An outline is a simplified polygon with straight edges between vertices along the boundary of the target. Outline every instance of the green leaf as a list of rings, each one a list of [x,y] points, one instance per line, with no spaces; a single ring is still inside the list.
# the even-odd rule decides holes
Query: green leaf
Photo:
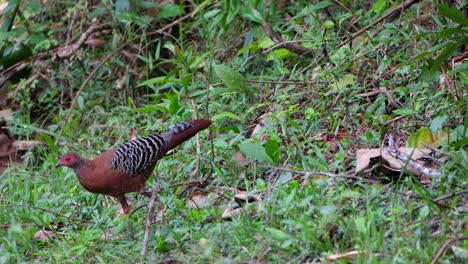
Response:
[[[431,67],[430,72],[434,72],[440,69],[440,67],[448,58],[454,51],[459,44],[458,42],[453,42],[446,46],[444,50],[440,52],[439,56],[436,58]]]
[[[427,217],[429,214],[430,213],[429,206],[425,205],[427,206],[422,207],[419,212],[419,215],[420,219],[424,219],[427,218]]]
[[[281,241],[287,240],[287,239],[291,238],[291,235],[279,229],[268,227],[266,227],[265,230],[270,233],[273,237],[275,239]]]
[[[116,0],[115,3],[115,9],[116,11],[120,11],[129,10],[130,8],[130,2],[127,0]]]
[[[249,85],[245,78],[239,73],[233,69],[227,66],[223,65],[215,65],[214,69],[217,75],[222,81],[226,86],[228,88],[235,91],[238,91],[246,93],[250,93],[252,92],[248,89]]]
[[[409,116],[413,114],[415,112],[411,109],[407,108],[399,108],[401,109],[397,109],[393,110],[393,112],[395,115],[402,116]]]
[[[218,114],[217,114],[212,117],[211,120],[214,121],[225,118],[229,118],[237,120],[241,120],[241,118],[237,115],[233,113],[229,112],[223,112]]]
[[[270,163],[274,163],[273,161],[267,154],[264,147],[259,143],[255,143],[247,142],[239,145],[239,148],[242,153],[255,159],[258,160]]]
[[[468,26],[468,20],[464,14],[461,11],[454,7],[451,7],[446,4],[436,4],[436,6],[440,14],[454,21],[455,22],[464,26]]]
[[[363,217],[358,217],[353,221],[355,222],[356,230],[361,233],[365,234],[367,231],[366,223],[366,219]]]
[[[446,121],[449,118],[445,115],[441,116],[438,116],[431,121],[430,124],[430,130],[434,132],[438,131],[442,129],[443,125]]]
[[[250,21],[255,22],[260,24],[265,21],[264,20],[264,19],[260,13],[256,9],[252,8],[242,8],[240,11],[240,15],[244,18]]]
[[[157,16],[161,18],[165,18],[183,15],[185,14],[185,11],[183,7],[179,5],[175,4],[167,4],[163,6],[162,6]]]
[[[338,81],[337,80],[334,86],[334,91],[337,92],[345,88],[349,85],[351,85],[351,86],[355,84],[355,76],[352,74],[348,74],[341,76]]]
[[[45,140],[47,144],[54,152],[58,152],[59,150],[58,146],[56,145],[50,136],[44,133],[41,135],[44,140]]]
[[[451,76],[459,72],[468,72],[468,63],[462,63],[462,64],[457,66],[450,71],[449,72],[447,75],[447,76]]]
[[[177,112],[181,107],[181,105],[179,103],[179,99],[176,94],[173,96],[169,97],[170,101],[168,109],[169,114],[173,115],[177,113]]]
[[[265,147],[266,154],[270,157],[274,164],[277,165],[279,164],[279,143],[276,141],[271,139],[266,142]]]
[[[429,145],[433,145],[434,141],[431,130],[426,127],[424,127],[419,129],[409,137],[406,146],[412,148],[426,148],[420,143],[425,143]]]

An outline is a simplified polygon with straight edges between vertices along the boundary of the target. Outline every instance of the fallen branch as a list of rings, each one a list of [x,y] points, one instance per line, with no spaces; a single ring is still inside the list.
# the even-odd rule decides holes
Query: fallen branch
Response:
[[[468,236],[460,235],[458,236],[447,241],[446,241],[438,251],[434,257],[431,262],[431,264],[435,264],[442,256],[451,244],[459,240],[464,240],[468,239]]]
[[[271,28],[271,27],[268,23],[264,22],[263,21],[262,26],[262,27],[267,35],[271,38],[273,42],[277,44],[273,48],[282,47],[290,51],[290,52],[298,54],[304,56],[313,58],[315,56],[315,52],[311,49],[301,46],[297,44],[299,42],[295,41],[291,41],[285,42],[281,36]]]

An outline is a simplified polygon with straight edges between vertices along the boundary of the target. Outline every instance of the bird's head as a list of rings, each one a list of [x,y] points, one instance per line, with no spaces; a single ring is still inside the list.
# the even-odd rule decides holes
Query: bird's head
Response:
[[[69,167],[75,169],[79,167],[82,163],[82,159],[78,154],[74,153],[67,153],[62,156],[59,161],[56,165],[56,167],[64,166]]]

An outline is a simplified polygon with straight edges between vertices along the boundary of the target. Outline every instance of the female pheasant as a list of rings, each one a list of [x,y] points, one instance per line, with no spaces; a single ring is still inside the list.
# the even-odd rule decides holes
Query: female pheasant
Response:
[[[88,191],[94,193],[108,195],[118,199],[122,207],[124,214],[129,214],[129,206],[126,201],[125,194],[133,192],[138,192],[146,196],[151,196],[151,192],[145,189],[145,184],[152,172],[158,160],[162,158],[169,151],[195,135],[200,131],[209,127],[212,122],[206,119],[199,119],[178,124],[170,127],[168,131],[160,135],[154,134],[136,139],[104,152],[93,160],[89,160],[82,157],[75,153],[67,153],[62,156],[55,167],[64,166],[74,169],[76,175],[81,185]]]

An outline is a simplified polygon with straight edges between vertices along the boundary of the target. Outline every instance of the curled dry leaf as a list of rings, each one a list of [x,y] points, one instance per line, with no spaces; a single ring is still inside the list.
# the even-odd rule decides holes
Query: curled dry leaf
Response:
[[[222,196],[221,196],[224,191],[214,188],[210,189],[212,190],[206,191],[199,190],[193,191],[190,195],[190,199],[186,202],[186,206],[190,208],[200,209],[201,208],[205,208],[209,206],[213,206]],[[220,194],[217,193],[221,193],[221,195]]]
[[[265,124],[265,120],[268,118],[270,118],[274,115],[270,112],[268,112],[262,115],[258,118],[258,121],[251,134],[250,138],[253,138],[258,134]],[[261,139],[264,140],[268,140],[266,139]]]
[[[401,172],[404,168],[413,174],[419,175],[420,171],[410,164],[406,164],[406,162],[396,158],[388,153],[382,149],[360,149],[356,151],[356,164],[355,173],[361,172],[369,168],[377,162],[372,162],[372,159],[382,162],[387,165],[387,169],[396,172]],[[431,154],[431,150],[405,147],[399,147],[398,151],[407,155],[413,160],[417,161]]]
[[[262,207],[262,200],[260,195],[256,195],[248,196],[246,192],[242,191],[237,191],[237,194],[231,199],[222,215],[222,219],[229,219],[234,216],[240,216],[243,212],[247,212],[252,215],[257,213],[261,211]]]
[[[355,173],[358,173],[370,167],[371,159],[376,158],[381,156],[381,150],[379,149],[360,149],[356,151],[356,164]]]
[[[34,238],[38,241],[42,241],[46,243],[47,243],[56,238],[56,234],[53,232],[49,230],[42,229],[35,233]]]

